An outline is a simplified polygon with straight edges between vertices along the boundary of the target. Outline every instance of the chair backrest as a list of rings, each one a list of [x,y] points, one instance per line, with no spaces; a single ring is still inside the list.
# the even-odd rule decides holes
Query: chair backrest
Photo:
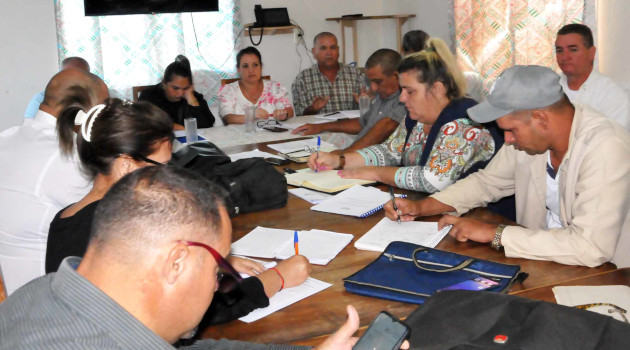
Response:
[[[221,86],[232,83],[236,81],[240,80],[240,78],[232,78],[228,79],[222,79],[221,82]],[[262,79],[265,80],[269,80],[271,79],[269,75],[264,75],[266,76],[262,76]]]
[[[0,267],[0,303],[4,301],[7,297],[7,293],[6,288],[4,282],[1,266]]]
[[[150,87],[154,85],[146,85],[144,86],[133,86],[132,89],[133,101],[138,101],[140,93],[145,89]]]

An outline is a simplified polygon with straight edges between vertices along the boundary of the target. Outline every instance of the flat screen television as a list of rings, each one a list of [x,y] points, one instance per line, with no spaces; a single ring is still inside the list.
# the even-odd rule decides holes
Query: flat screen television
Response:
[[[132,14],[169,13],[190,12],[195,12],[218,11],[218,0],[84,0],[85,14],[87,16],[125,15]]]

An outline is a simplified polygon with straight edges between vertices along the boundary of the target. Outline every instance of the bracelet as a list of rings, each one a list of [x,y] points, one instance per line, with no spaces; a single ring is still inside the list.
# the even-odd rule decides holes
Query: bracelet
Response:
[[[345,165],[345,155],[341,154],[339,158],[339,166],[334,170],[343,170],[343,169]]]
[[[279,291],[282,291],[284,288],[284,279],[278,270],[274,267],[268,269],[272,270],[276,271],[276,272],[280,278],[281,280],[281,287]]]

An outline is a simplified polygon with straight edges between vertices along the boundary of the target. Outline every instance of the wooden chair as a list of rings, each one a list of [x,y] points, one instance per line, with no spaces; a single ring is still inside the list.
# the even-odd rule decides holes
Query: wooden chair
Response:
[[[2,303],[7,297],[7,293],[6,288],[4,282],[1,266],[0,267],[0,303]]]
[[[146,85],[144,86],[133,86],[132,89],[133,102],[138,101],[140,93],[145,89],[150,87],[154,85]]]
[[[236,81],[240,80],[240,78],[232,78],[228,79],[222,79],[221,82],[221,86],[232,83]],[[264,75],[266,76],[262,76],[262,79],[265,80],[269,80],[271,79],[269,75]]]

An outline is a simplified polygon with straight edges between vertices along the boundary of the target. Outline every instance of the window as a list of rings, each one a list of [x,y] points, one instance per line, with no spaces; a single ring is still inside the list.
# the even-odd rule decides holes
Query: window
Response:
[[[179,54],[185,54],[191,62],[196,90],[204,94],[209,104],[215,99],[220,83],[220,79],[235,75],[235,40],[242,29],[238,14],[239,9],[238,0],[219,0],[219,12],[91,17],[84,17],[83,0],[56,0],[55,4],[59,57],[60,61],[69,56],[79,56],[87,60],[91,66],[92,73],[101,76],[110,89],[110,93],[115,97],[131,99],[131,86],[156,84],[160,81],[165,68]]]

